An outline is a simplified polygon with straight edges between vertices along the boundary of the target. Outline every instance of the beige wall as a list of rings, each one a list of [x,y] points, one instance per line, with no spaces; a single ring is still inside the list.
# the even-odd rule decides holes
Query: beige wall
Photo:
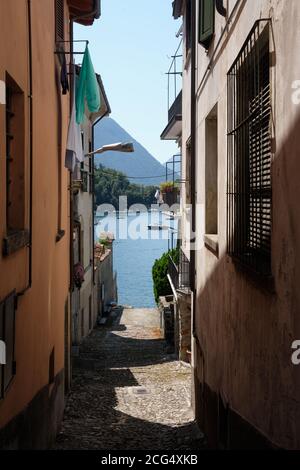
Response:
[[[40,390],[49,384],[49,355],[55,347],[55,375],[62,372],[64,367],[64,337],[65,303],[68,299],[69,273],[69,212],[68,173],[64,166],[65,143],[69,116],[69,96],[62,96],[60,88],[56,82],[56,76],[59,71],[55,48],[54,0],[31,0],[32,12],[33,114],[33,170],[32,287],[19,300],[19,306],[16,315],[16,352],[17,372],[12,384],[0,406],[0,427],[4,426],[9,420],[22,411]],[[27,0],[2,0],[0,6],[0,80],[5,80],[6,70],[22,88],[25,94],[25,101],[26,221],[26,228],[29,228],[29,101],[29,41],[27,14]],[[1,280],[0,285],[0,299],[2,299],[13,289],[20,291],[25,288],[28,281],[29,251],[26,247],[5,259],[0,255]],[[5,189],[5,108],[0,104],[0,186]],[[5,236],[5,193],[3,189],[0,200],[0,228],[1,238]],[[65,230],[65,235],[57,244],[56,239],[60,211],[61,229]],[[59,183],[61,187],[61,205],[58,211],[59,203]],[[68,16],[65,20],[67,37]],[[59,165],[62,177],[59,182]],[[68,10],[66,6],[65,11],[67,16]]]
[[[198,342],[194,342],[193,359],[199,384],[204,382],[214,393],[222,396],[225,403],[275,444],[288,448],[299,448],[300,422],[300,369],[291,364],[291,345],[293,340],[300,338],[300,298],[298,285],[300,277],[300,230],[298,202],[300,196],[299,173],[300,167],[298,155],[300,122],[300,107],[293,104],[291,98],[293,81],[299,79],[300,61],[299,57],[300,33],[299,27],[300,13],[300,2],[296,0],[243,0],[240,5],[215,55],[212,67],[202,85],[200,84],[226,22],[225,18],[216,13],[216,35],[208,54],[199,44],[197,48],[197,124],[196,179],[198,211],[197,224],[198,249],[196,254],[197,282],[195,321]],[[272,18],[272,31],[270,43],[276,54],[276,65],[271,71],[272,100],[275,135],[272,175],[273,194],[272,267],[275,284],[275,293],[268,292],[244,273],[238,270],[226,254],[226,229],[227,93],[227,73],[242,47],[247,36],[258,18]],[[205,119],[216,104],[218,104],[218,193],[219,257],[204,247],[205,221]],[[187,102],[182,107],[188,115],[183,118],[183,143],[189,133],[189,106]],[[184,98],[189,95],[189,77],[184,75]],[[236,2],[229,0],[229,13]],[[196,391],[196,401],[199,401],[200,391]],[[185,163],[185,153],[183,144],[183,166]]]

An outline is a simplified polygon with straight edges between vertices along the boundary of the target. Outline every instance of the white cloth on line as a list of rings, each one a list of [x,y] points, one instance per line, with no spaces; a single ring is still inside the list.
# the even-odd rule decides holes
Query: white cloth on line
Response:
[[[77,124],[76,119],[76,110],[75,99],[74,99],[71,117],[69,125],[67,142],[65,162],[65,167],[70,170],[74,171],[75,166],[76,162],[84,162],[84,154],[82,144],[81,133],[81,129],[80,124]]]

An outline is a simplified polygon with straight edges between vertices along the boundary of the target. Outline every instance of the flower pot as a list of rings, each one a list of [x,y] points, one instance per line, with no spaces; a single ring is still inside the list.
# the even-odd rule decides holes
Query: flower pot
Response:
[[[162,195],[164,203],[168,205],[169,206],[171,206],[177,203],[178,193],[176,190],[174,191],[163,192]]]

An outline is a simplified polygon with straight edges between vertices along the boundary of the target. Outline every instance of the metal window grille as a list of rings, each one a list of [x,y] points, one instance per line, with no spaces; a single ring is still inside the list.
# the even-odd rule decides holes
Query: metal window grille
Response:
[[[13,98],[13,91],[11,87],[7,85],[6,88],[6,207],[7,227],[10,228],[10,210],[12,205],[11,198],[11,185],[12,181],[11,168],[13,160],[12,155],[12,142],[14,138],[12,131],[12,119],[14,118],[13,105],[12,106]]]
[[[256,272],[264,276],[271,276],[271,226],[272,204],[271,171],[271,115],[269,41],[269,20],[261,20],[256,23],[228,74],[228,134],[227,191],[227,222],[228,231],[227,235],[228,253],[242,263]]]
[[[55,32],[56,40],[57,42],[64,41],[65,36],[64,31],[64,0],[55,0]]]
[[[178,267],[171,256],[169,256],[169,261],[168,272],[172,280],[175,289],[190,289],[190,263],[181,248],[179,254],[179,260]]]

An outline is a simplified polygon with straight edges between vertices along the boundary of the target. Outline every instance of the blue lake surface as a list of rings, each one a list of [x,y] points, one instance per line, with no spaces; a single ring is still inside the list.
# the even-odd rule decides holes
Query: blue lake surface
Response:
[[[140,307],[151,308],[156,306],[153,292],[152,271],[152,267],[156,259],[160,258],[162,254],[168,250],[168,241],[171,237],[170,233],[175,231],[177,226],[177,221],[170,219],[168,215],[163,214],[156,211],[152,211],[139,214],[119,215],[110,214],[100,219],[96,227],[96,237],[99,238],[101,232],[106,231],[113,232],[116,238],[113,247],[113,251],[114,269],[117,273],[118,285],[118,300],[119,304],[140,308]],[[170,228],[159,231],[160,230],[148,230],[148,225],[157,225],[157,223]],[[174,244],[176,239],[176,233],[174,233]]]

